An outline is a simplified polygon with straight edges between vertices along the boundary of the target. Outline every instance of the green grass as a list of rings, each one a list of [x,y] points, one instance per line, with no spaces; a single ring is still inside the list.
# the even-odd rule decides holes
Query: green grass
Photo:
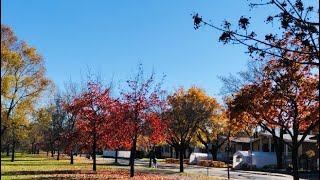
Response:
[[[56,158],[48,157],[44,154],[38,154],[34,155],[28,154],[16,153],[15,158],[15,162],[11,162],[11,156],[7,157],[1,154],[1,179],[39,179],[133,179],[129,177],[129,166],[123,166],[114,165],[113,162],[97,161],[97,172],[92,171],[92,161],[83,157],[75,156],[73,165],[70,164],[69,156],[62,155],[59,161]],[[160,180],[173,179],[208,179],[208,176],[190,174],[188,173],[178,173],[171,171],[138,166],[135,166],[135,179],[149,179]],[[222,178],[216,178],[210,177],[209,179],[217,180]]]
[[[30,178],[37,177],[37,174],[42,175],[40,174],[61,173],[71,173],[86,170],[92,170],[92,163],[88,160],[80,158],[75,158],[75,164],[71,165],[69,160],[63,155],[59,161],[54,158],[49,157],[47,158],[44,154],[36,155],[16,153],[15,156],[15,161],[11,163],[11,157],[6,157],[3,155],[1,155],[1,173],[2,179],[26,179]]]

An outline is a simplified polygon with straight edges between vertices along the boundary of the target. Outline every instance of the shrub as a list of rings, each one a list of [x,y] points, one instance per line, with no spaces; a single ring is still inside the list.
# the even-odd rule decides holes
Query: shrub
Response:
[[[277,165],[275,164],[267,164],[269,165],[265,165],[264,164],[263,169],[276,169]]]
[[[250,170],[251,168],[251,164],[247,163],[243,163],[241,166],[241,169],[246,170]],[[252,169],[256,169],[256,165],[254,164],[252,164]]]
[[[306,154],[308,158],[311,158],[315,156],[315,152],[313,150],[310,150],[306,151],[305,155]]]
[[[287,171],[292,171],[293,169],[293,165],[291,164],[289,164],[287,168],[286,167]]]
[[[165,163],[179,164],[180,162],[180,160],[179,159],[171,158],[166,158],[165,161]],[[183,163],[188,164],[189,163],[189,159],[185,159],[184,158]]]
[[[199,163],[200,166],[211,167],[224,167],[225,165],[225,163],[220,161],[205,160],[200,160]]]

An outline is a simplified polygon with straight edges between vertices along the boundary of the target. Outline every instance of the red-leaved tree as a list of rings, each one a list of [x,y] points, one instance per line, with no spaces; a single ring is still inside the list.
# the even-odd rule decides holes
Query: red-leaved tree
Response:
[[[126,134],[125,139],[127,140],[129,139],[131,143],[130,166],[130,177],[134,177],[134,161],[136,153],[138,140],[139,136],[148,136],[152,141],[156,142],[163,137],[162,128],[162,124],[165,122],[161,120],[159,115],[155,113],[159,107],[161,103],[159,96],[165,92],[160,89],[161,83],[155,85],[154,73],[148,78],[144,81],[142,65],[140,65],[139,70],[136,76],[132,79],[127,81],[128,89],[121,93],[122,97],[121,98],[122,110],[123,116],[122,114],[121,130]]]

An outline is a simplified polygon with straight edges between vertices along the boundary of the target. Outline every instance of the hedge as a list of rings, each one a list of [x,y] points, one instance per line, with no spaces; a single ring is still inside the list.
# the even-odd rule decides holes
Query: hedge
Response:
[[[225,167],[225,163],[220,161],[205,160],[200,160],[199,164],[200,166],[211,167]]]
[[[165,163],[179,164],[180,162],[180,160],[179,159],[171,158],[166,158],[165,161]],[[186,164],[190,163],[189,162],[189,159],[185,159],[182,161]]]

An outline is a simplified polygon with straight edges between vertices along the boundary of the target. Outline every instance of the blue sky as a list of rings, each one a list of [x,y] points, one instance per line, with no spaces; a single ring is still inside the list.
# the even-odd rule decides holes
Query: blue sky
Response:
[[[137,68],[138,63],[143,63],[145,71],[150,72],[153,68],[158,77],[165,73],[164,88],[171,92],[181,86],[188,88],[192,85],[202,87],[208,94],[222,100],[219,94],[222,84],[217,77],[244,70],[249,56],[244,53],[245,47],[238,45],[224,45],[218,42],[220,32],[208,27],[204,27],[197,30],[193,29],[192,13],[197,12],[207,19],[218,25],[226,19],[236,24],[239,17],[243,15],[255,16],[255,29],[259,32],[263,32],[263,21],[268,12],[260,9],[249,12],[248,2],[243,0],[203,1],[142,0],[131,1],[111,0],[106,1],[98,0],[57,0],[53,1],[45,0],[1,0],[1,23],[11,27],[19,39],[25,40],[28,44],[37,48],[38,52],[42,54],[46,62],[47,76],[54,81],[57,86],[62,87],[64,82],[71,81],[81,82],[81,74],[85,74],[88,67],[93,71],[101,74],[106,82],[112,79],[116,84],[129,78]]]

